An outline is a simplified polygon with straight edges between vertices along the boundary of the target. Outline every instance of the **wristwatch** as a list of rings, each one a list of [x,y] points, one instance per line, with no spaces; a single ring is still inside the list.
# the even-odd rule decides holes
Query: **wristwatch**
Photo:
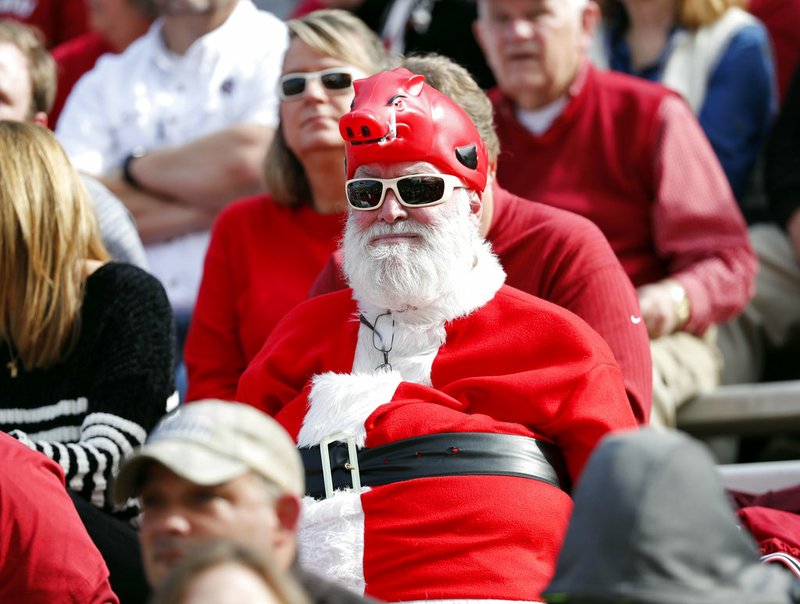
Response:
[[[141,190],[146,189],[142,185],[133,175],[131,171],[131,165],[134,160],[143,157],[145,154],[145,150],[141,147],[137,147],[131,151],[131,152],[124,160],[122,166],[122,175],[124,180],[133,187]]]
[[[677,327],[680,328],[684,326],[689,319],[691,310],[688,296],[684,287],[676,281],[671,279],[666,279],[665,282],[668,285],[671,298],[673,302],[675,312],[678,323]]]

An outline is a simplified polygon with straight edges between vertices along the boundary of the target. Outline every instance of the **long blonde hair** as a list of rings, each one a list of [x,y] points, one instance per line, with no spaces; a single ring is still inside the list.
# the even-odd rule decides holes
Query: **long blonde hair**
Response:
[[[695,30],[716,22],[731,7],[745,8],[747,0],[679,0],[676,17],[677,23],[688,30]],[[623,27],[627,27],[627,16],[624,11],[624,7],[619,0],[598,0],[604,16],[613,20],[621,19]]]
[[[80,315],[86,275],[86,260],[108,261],[109,257],[100,238],[96,218],[87,192],[64,152],[49,130],[29,123],[0,120],[0,266],[0,341],[13,348],[26,369],[46,368],[63,359],[76,343],[80,328]]]
[[[341,9],[321,9],[300,18],[288,21],[290,39],[298,38],[318,53],[332,57],[357,68],[369,76],[386,67],[388,58],[379,37],[362,21],[354,15]],[[304,168],[297,157],[286,145],[280,124],[265,158],[265,179],[269,192],[278,204],[293,206],[311,203],[311,192]]]
[[[736,7],[743,8],[745,4],[745,0],[681,0],[678,19],[680,24],[685,28],[689,30],[698,29],[716,22],[731,7]]]

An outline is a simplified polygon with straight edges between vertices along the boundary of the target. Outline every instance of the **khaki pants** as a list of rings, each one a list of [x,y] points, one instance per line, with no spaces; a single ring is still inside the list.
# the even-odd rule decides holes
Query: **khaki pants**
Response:
[[[723,383],[757,382],[763,378],[766,350],[779,351],[788,345],[800,342],[800,268],[786,235],[777,225],[754,225],[749,231],[750,240],[759,260],[759,271],[757,276],[755,297],[740,316],[720,327],[718,343],[724,359]],[[798,360],[798,372],[800,372],[800,360]]]
[[[653,404],[650,421],[650,425],[656,427],[674,427],[676,423],[676,412],[678,407],[699,394],[710,391],[719,384],[721,372],[721,356],[716,344],[716,328],[712,326],[701,338],[685,332],[678,332],[651,341],[650,345],[653,368]]]

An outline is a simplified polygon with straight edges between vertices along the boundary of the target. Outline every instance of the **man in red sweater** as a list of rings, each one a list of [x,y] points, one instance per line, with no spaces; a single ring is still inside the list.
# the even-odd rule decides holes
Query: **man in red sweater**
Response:
[[[481,235],[487,239],[507,275],[506,284],[553,303],[578,315],[600,334],[610,347],[623,374],[627,394],[638,422],[647,423],[650,415],[652,396],[652,372],[647,331],[643,323],[635,320],[640,314],[636,292],[604,236],[592,222],[571,212],[519,198],[500,187],[493,174],[500,148],[494,127],[491,103],[467,70],[446,57],[435,55],[419,55],[406,58],[402,65],[414,73],[425,75],[427,83],[451,98],[468,113],[486,146],[490,166],[487,184],[482,199]],[[341,250],[337,250],[309,291],[312,296],[349,287],[341,271]]]
[[[498,182],[513,193],[581,214],[595,222],[603,231],[638,292],[642,316],[650,336],[653,365],[653,423],[673,424],[677,406],[719,382],[720,364],[713,326],[738,314],[752,296],[756,262],[747,240],[745,223],[713,151],[686,103],[661,86],[616,73],[599,71],[590,66],[585,54],[600,12],[591,0],[480,0],[475,32],[499,85],[489,94],[495,108],[497,131],[503,151],[498,162]]]
[[[620,372],[606,343],[580,319],[556,306],[504,285],[504,271],[478,232],[489,163],[482,139],[464,111],[418,76],[400,68],[356,82],[353,109],[339,122],[346,144],[349,214],[344,239],[344,270],[353,289],[316,297],[296,307],[276,328],[240,380],[237,398],[273,415],[298,442],[306,464],[307,487],[300,538],[301,563],[383,601],[448,600],[536,600],[551,574],[571,508],[567,482],[576,480],[590,451],[606,432],[636,427]]]

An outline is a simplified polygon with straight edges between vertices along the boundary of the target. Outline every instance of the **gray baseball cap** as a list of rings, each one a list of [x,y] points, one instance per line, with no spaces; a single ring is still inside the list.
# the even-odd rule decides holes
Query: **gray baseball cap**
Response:
[[[123,462],[112,489],[113,499],[118,505],[139,494],[143,469],[152,461],[159,462],[184,479],[200,485],[212,485],[224,483],[248,472],[254,472],[275,483],[288,493],[302,497],[305,491],[303,465],[295,444],[289,435],[275,420],[253,407],[240,403],[217,400],[205,400],[182,405],[161,420],[149,435],[145,443]]]

